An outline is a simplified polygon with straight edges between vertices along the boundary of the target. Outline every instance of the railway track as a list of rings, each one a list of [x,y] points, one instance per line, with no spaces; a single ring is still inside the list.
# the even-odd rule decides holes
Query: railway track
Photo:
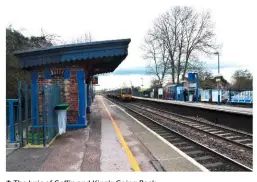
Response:
[[[227,127],[222,126],[207,122],[202,121],[170,112],[156,108],[140,104],[131,104],[134,106],[144,110],[149,111],[156,114],[157,115],[165,118],[170,119],[174,122],[176,122],[184,125],[199,131],[204,132],[208,134],[221,139],[238,145],[245,148],[252,149],[253,142],[252,139],[252,134],[235,130]]]
[[[108,99],[128,110],[131,114],[137,118],[148,127],[158,134],[164,138],[179,149],[201,164],[210,171],[252,171],[251,167],[245,165],[221,153],[214,149],[202,144],[198,141],[191,138],[165,125],[164,122],[160,122],[160,119],[157,119],[158,116],[152,117],[146,114],[146,111],[142,112],[142,107],[139,108],[129,104],[122,103],[112,99]]]

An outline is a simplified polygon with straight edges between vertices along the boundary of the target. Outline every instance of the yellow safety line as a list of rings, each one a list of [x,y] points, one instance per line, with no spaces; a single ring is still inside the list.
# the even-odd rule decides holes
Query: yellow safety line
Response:
[[[124,138],[123,137],[121,132],[117,124],[113,118],[112,117],[110,113],[104,103],[102,99],[101,98],[101,103],[102,101],[103,105],[111,120],[115,130],[118,136],[119,140],[123,147],[126,153],[132,167],[134,171],[138,171],[140,172],[141,170],[135,158],[129,148]]]

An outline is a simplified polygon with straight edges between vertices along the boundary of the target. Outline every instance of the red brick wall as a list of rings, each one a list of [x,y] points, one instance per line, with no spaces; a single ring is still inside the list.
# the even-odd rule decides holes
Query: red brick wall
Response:
[[[39,109],[39,121],[42,122],[42,109],[43,111],[42,105],[43,101],[42,94],[42,88],[43,84],[51,84],[51,80],[45,80],[43,79],[44,75],[42,70],[40,70],[38,74],[38,93],[39,101],[38,99]]]
[[[70,70],[70,79],[58,78],[60,79],[55,78],[47,80],[44,79],[43,69],[39,71],[38,85],[39,97],[39,108],[40,116],[42,116],[42,85],[45,84],[53,84],[59,82],[61,93],[61,102],[70,104],[70,106],[67,112],[67,119],[68,123],[77,123],[78,111],[79,107],[78,98],[78,84],[76,76],[76,71],[82,69],[74,66],[69,68]],[[42,118],[39,120],[42,121]]]
[[[64,84],[65,96],[65,103],[66,103],[70,104],[69,111],[68,109],[67,115],[67,119],[69,123],[77,123],[78,111],[79,106],[78,103],[78,84],[76,76],[76,71],[80,68],[73,67],[75,68],[70,68],[70,78],[69,80],[65,80]]]

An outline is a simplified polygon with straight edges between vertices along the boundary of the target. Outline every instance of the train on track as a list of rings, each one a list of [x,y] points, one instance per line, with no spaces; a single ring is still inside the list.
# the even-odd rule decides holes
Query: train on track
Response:
[[[132,99],[132,89],[128,87],[123,87],[125,88],[122,88],[114,90],[107,91],[106,94],[108,97],[118,99],[124,101],[131,101]]]

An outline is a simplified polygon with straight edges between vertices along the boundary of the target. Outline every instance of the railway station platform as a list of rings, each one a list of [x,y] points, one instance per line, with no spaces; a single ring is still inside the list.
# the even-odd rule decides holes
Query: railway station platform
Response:
[[[65,134],[58,137],[49,148],[38,149],[26,148],[21,148],[13,152],[7,156],[7,171],[120,171],[124,172],[141,171],[209,171],[161,137],[157,135],[141,123],[131,116],[124,110],[110,101],[101,96],[97,96],[94,102],[91,106],[91,112],[88,116],[88,127],[76,130],[70,130]]]
[[[134,100],[141,103],[141,104],[149,106],[170,112],[178,114],[189,117],[192,117],[209,121],[215,124],[218,124],[246,132],[251,133],[253,132],[253,108],[246,108],[229,106],[219,105],[214,105],[206,103],[196,103],[180,101],[167,100],[147,98],[137,97],[133,96]]]
[[[186,106],[189,107],[193,107],[203,109],[211,110],[216,111],[220,111],[225,112],[238,114],[245,115],[253,115],[253,108],[234,107],[232,106],[216,105],[205,103],[199,103],[191,102],[187,101],[187,102],[182,101],[168,100],[157,99],[147,98],[137,97],[133,96],[133,98],[141,100],[145,100],[152,101],[156,102],[165,103],[176,105]]]

